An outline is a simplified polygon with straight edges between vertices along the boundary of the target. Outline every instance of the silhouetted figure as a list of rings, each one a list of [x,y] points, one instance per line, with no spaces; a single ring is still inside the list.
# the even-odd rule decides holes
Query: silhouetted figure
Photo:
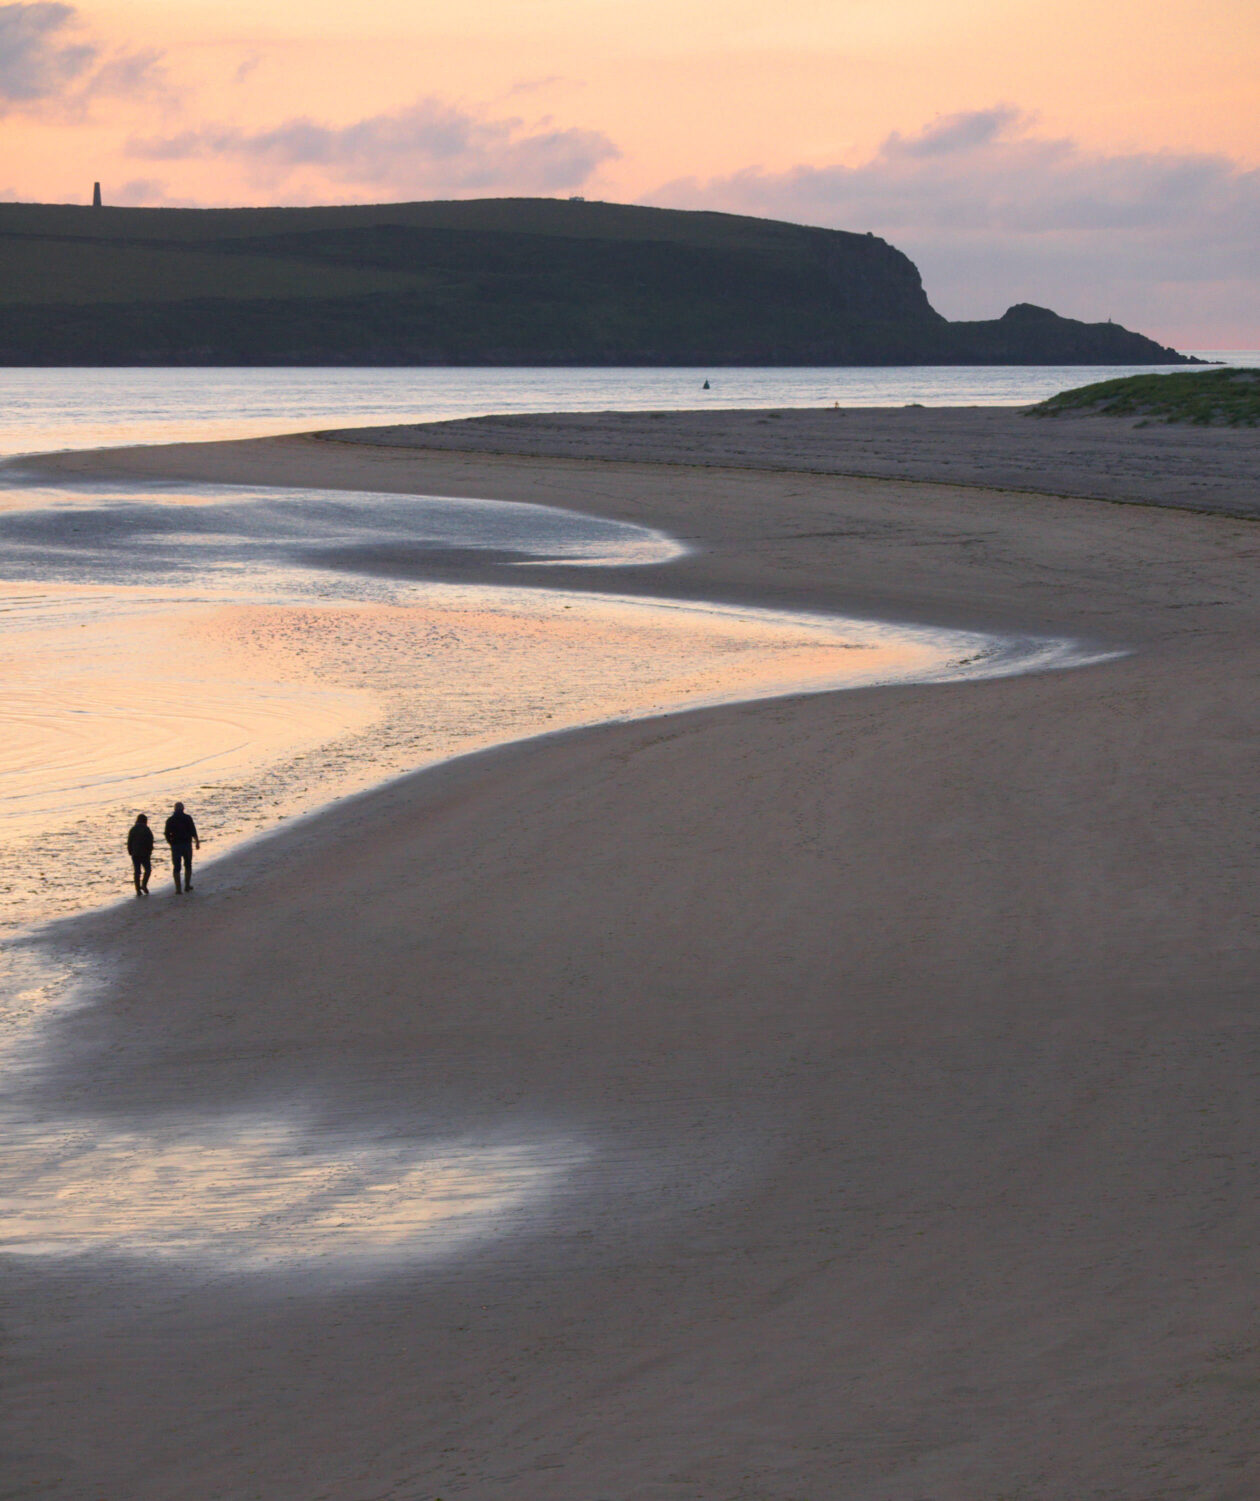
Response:
[[[192,853],[194,845],[199,849],[200,842],[193,817],[186,813],[182,802],[176,802],[172,814],[165,823],[164,836],[171,850],[176,894],[192,890]],[[183,876],[183,885],[181,888],[181,872]]]
[[[147,816],[142,813],[136,816],[135,822],[128,832],[126,847],[132,860],[136,897],[147,896],[151,870],[152,853],[155,841],[153,833],[148,825]]]

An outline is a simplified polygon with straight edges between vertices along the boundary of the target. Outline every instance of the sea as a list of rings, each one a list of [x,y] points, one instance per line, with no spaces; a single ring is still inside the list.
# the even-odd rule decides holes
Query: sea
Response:
[[[335,427],[444,420],[517,412],[833,406],[1018,406],[1038,401],[1067,388],[1126,375],[1186,367],[1118,366],[704,368],[0,368],[0,456],[130,444],[240,438]],[[1260,350],[1193,351],[1200,359],[1236,366],[1260,366]]]

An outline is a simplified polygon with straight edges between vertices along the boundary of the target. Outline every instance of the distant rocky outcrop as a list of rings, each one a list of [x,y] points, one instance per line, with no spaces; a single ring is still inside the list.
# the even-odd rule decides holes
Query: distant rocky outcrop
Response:
[[[1010,307],[999,320],[949,323],[951,341],[968,363],[1037,364],[1108,364],[1193,363],[1176,352],[1110,321],[1090,324],[1061,316],[1048,309],[1024,302]]]
[[[1116,324],[1083,324],[1024,303],[987,322],[949,323],[932,308],[910,258],[878,237],[728,215],[546,199],[487,200],[325,208],[190,210],[0,204],[0,363],[15,365],[806,365],[1183,363],[1184,357]]]

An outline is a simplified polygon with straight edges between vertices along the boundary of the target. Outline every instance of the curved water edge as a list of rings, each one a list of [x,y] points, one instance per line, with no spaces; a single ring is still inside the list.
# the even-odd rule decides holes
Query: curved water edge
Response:
[[[554,730],[760,697],[892,682],[935,681],[1081,664],[1090,656],[1069,642],[1011,638],[691,600],[496,583],[459,583],[459,558],[492,563],[496,581],[543,563],[600,570],[667,563],[687,550],[661,531],[541,505],[306,489],[101,481],[53,481],[29,465],[0,466],[0,612],[7,645],[0,648],[0,693],[9,727],[0,766],[0,934],[85,908],[118,892],[117,835],[135,812],[193,794],[219,851],[334,800],[454,755]],[[415,571],[441,574],[428,582],[381,576],[379,561],[402,553]],[[72,864],[48,858],[50,848],[74,851]]]
[[[353,559],[370,549],[427,548],[435,558],[460,552],[493,557],[496,561],[605,568],[661,565],[686,554],[686,547],[660,530],[538,504],[436,496],[147,480],[73,479],[43,470],[31,460],[0,462],[0,579],[121,584],[234,575],[245,569],[314,565],[354,573]]]
[[[491,555],[510,568],[549,560],[602,568],[667,562],[685,549],[662,533],[562,511],[497,502],[230,487],[33,483],[35,473],[7,469],[0,495],[0,565],[9,620],[27,644],[22,660],[46,672],[44,703],[25,704],[38,743],[61,748],[24,761],[0,799],[0,825],[33,818],[34,835],[5,839],[0,881],[47,863],[50,809],[79,800],[61,835],[71,848],[97,847],[105,864],[87,885],[77,854],[71,906],[119,882],[120,817],[142,797],[150,804],[191,777],[175,733],[190,708],[175,686],[193,681],[203,710],[217,682],[219,710],[197,722],[195,739],[225,730],[194,808],[231,849],[260,836],[259,810],[284,806],[287,823],[416,768],[535,735],[755,699],[891,684],[956,682],[1083,665],[1115,655],[1061,639],[998,636],[712,603],[502,585],[400,582],[353,571],[356,549],[423,545],[436,554]],[[90,1002],[109,977],[76,970],[76,959],[46,933],[7,947],[8,1000],[0,1019],[0,1045],[10,1081],[0,1196],[0,1248],[18,1255],[107,1257],[253,1273],[303,1266],[349,1275],[401,1259],[444,1255],[529,1225],[606,1145],[556,1126],[523,1126],[500,1139],[432,1138],[319,1129],[297,1109],[126,1122],[87,1112],[67,1115],[41,1096],[48,1020]],[[153,636],[165,643],[175,629],[178,648],[161,681],[174,713],[144,722],[145,743],[162,751],[148,778],[127,780],[128,741],[89,733],[107,719],[99,702],[68,699],[61,741],[46,732],[77,672],[92,683],[120,659],[154,673]],[[444,696],[460,698],[460,711],[425,739]],[[264,749],[263,762],[243,757],[234,734]],[[45,882],[36,892],[46,920],[56,899]],[[505,686],[519,695],[504,714]]]

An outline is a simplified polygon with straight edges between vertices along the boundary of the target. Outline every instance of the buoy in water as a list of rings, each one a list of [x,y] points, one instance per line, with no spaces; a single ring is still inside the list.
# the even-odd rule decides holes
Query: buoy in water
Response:
[[[710,389],[710,382],[706,379],[703,383],[702,389],[706,390]]]

